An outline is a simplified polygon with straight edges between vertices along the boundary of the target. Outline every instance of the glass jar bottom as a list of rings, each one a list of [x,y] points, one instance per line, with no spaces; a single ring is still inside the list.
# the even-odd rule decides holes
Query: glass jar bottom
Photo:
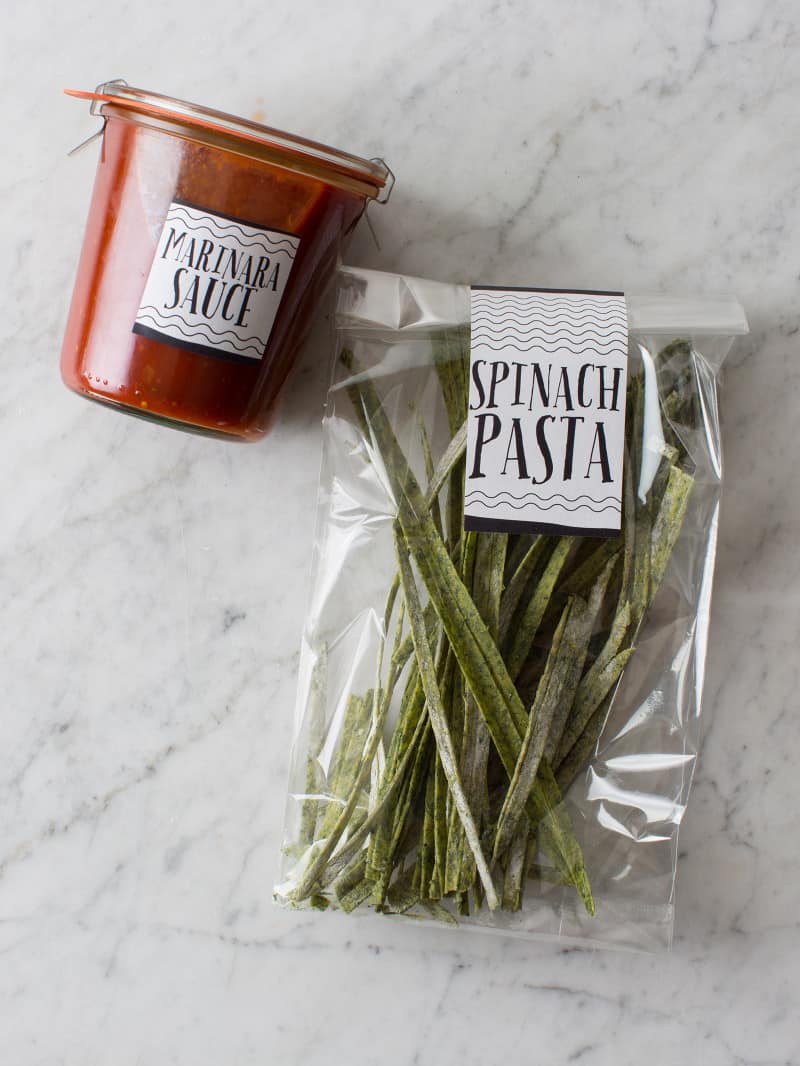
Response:
[[[137,419],[183,432],[213,439],[246,443],[258,437],[251,438],[238,433],[228,432],[174,419],[162,414],[137,408],[106,397],[100,396],[87,391],[81,390],[78,394],[98,405],[111,408]]]

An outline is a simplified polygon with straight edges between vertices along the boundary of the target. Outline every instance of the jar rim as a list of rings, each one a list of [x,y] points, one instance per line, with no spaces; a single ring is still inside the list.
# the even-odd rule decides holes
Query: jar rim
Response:
[[[252,150],[264,149],[274,162],[282,158],[291,169],[302,169],[334,184],[356,184],[363,195],[382,203],[388,199],[394,180],[390,170],[382,159],[367,160],[322,143],[227,113],[176,98],[131,86],[119,79],[101,84],[93,91],[65,89],[66,95],[91,101],[91,113],[105,118],[121,109],[142,117],[160,120],[186,129],[175,130],[180,135],[189,135],[218,147],[228,147],[243,154],[251,154]]]

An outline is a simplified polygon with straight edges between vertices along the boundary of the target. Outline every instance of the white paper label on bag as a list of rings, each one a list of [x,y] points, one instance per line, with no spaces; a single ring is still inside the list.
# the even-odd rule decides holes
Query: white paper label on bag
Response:
[[[299,236],[265,228],[176,199],[169,208],[132,332],[192,351],[248,364],[262,359],[300,242]]]
[[[471,349],[464,520],[466,530],[616,536],[620,533],[623,474],[628,335],[626,302],[621,292],[510,289],[474,286],[471,291]]]

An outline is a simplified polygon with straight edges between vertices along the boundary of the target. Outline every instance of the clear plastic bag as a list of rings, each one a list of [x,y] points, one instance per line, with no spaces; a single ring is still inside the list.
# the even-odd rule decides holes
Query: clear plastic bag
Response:
[[[678,835],[695,766],[722,473],[716,383],[733,337],[748,330],[737,300],[626,296],[630,329],[623,535],[617,539],[463,533],[459,428],[466,415],[470,288],[349,268],[339,274],[337,357],[327,406],[311,601],[304,634],[278,901],[292,905],[403,915],[527,936],[551,936],[649,950],[670,945]],[[557,710],[531,787],[522,769],[540,694],[558,669],[575,661],[577,678]],[[590,625],[580,652],[557,655],[562,623],[578,603]]]

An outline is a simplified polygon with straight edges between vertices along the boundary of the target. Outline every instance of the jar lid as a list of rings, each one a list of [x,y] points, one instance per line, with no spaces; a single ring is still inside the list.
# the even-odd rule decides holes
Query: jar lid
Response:
[[[382,203],[388,199],[395,177],[381,159],[367,160],[326,145],[217,110],[130,86],[123,79],[100,84],[93,92],[69,89],[64,90],[67,95],[91,101],[91,113],[105,118],[112,114],[118,117],[130,117],[145,124],[164,129],[174,134],[299,171],[351,190]]]

